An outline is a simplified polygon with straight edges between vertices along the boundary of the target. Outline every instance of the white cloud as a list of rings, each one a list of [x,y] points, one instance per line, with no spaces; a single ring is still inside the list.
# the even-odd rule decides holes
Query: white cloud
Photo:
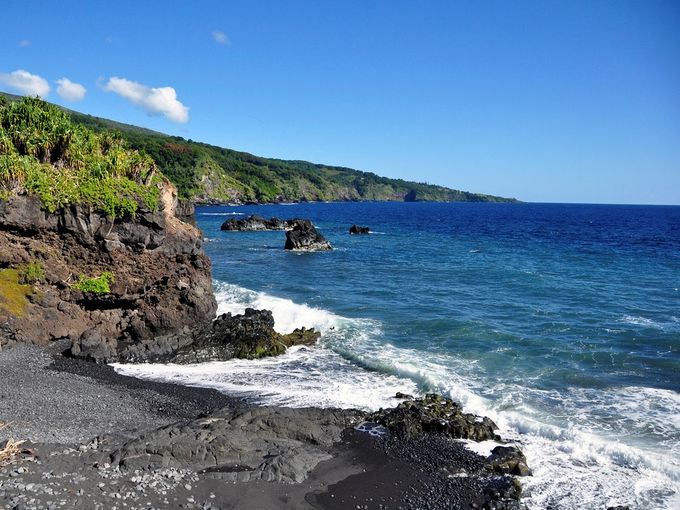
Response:
[[[19,47],[25,48],[31,46],[31,41],[29,40],[24,39],[19,42]]]
[[[216,30],[211,33],[215,42],[220,43],[218,44],[226,45],[230,44],[230,40],[227,35],[223,32],[218,30]]]
[[[17,70],[11,73],[0,73],[0,84],[3,84],[18,92],[25,95],[45,97],[49,94],[50,88],[48,81],[37,75],[32,74],[24,70]]]
[[[173,122],[180,123],[186,123],[189,118],[189,108],[183,105],[177,98],[175,89],[171,87],[164,87],[154,88],[132,81],[123,78],[111,77],[104,88],[107,91],[113,92],[128,100],[132,103],[144,109],[151,115],[162,115]]]
[[[56,81],[57,85],[58,83],[57,93],[59,96],[68,101],[80,101],[85,98],[86,91],[85,87],[81,84],[75,83],[66,78],[62,78]]]

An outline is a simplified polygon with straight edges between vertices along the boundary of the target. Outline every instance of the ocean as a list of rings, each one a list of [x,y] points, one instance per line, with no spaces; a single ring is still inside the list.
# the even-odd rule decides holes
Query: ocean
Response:
[[[332,406],[374,409],[395,405],[395,391],[417,394],[437,391],[462,403],[466,411],[489,416],[498,424],[501,434],[522,446],[534,475],[523,480],[525,504],[534,509],[602,509],[618,503],[645,510],[680,508],[680,207],[553,204],[436,203],[316,203],[288,205],[198,207],[197,217],[213,267],[214,284],[220,312],[240,313],[247,307],[272,309],[279,332],[288,332],[299,326],[314,327],[323,333],[317,348],[293,348],[280,357],[253,361],[241,360],[190,365],[118,365],[116,369],[129,375],[215,388],[262,403],[289,406]],[[219,225],[229,217],[252,215],[309,218],[336,248],[328,253],[293,253],[284,251],[284,232],[222,232]],[[347,229],[354,223],[371,227],[370,236],[350,236]]]

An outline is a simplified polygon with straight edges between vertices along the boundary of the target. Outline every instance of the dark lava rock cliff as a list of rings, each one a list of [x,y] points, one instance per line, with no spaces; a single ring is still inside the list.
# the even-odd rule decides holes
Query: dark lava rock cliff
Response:
[[[161,187],[159,205],[155,212],[141,205],[135,216],[112,220],[86,206],[71,206],[52,214],[45,211],[38,197],[21,194],[0,202],[0,345],[24,342],[43,344],[66,338],[72,341],[71,354],[100,361],[115,359],[129,346],[215,318],[216,304],[212,290],[210,261],[203,251],[201,232],[190,223],[194,208],[180,203],[174,187],[166,180]],[[104,274],[111,276],[110,285],[91,291],[77,282],[97,280]]]

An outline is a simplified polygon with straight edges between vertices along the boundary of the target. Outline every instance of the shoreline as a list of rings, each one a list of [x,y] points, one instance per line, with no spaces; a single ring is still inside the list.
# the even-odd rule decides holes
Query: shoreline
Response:
[[[255,508],[326,509],[466,508],[517,489],[507,477],[480,475],[484,458],[466,449],[461,443],[432,435],[416,440],[378,439],[350,428],[343,431],[332,420],[349,418],[353,411],[275,408],[255,405],[210,389],[147,381],[117,374],[111,367],[61,356],[62,345],[45,346],[17,345],[0,353],[0,367],[4,381],[0,397],[0,422],[11,422],[0,434],[0,439],[26,440],[24,453],[0,469],[0,508],[40,508]],[[125,456],[139,438],[148,445],[156,435],[172,428],[171,436],[196,426],[197,417],[218,421],[222,415],[235,422],[247,416],[253,423],[270,422],[282,439],[267,433],[266,444],[275,449],[278,438],[284,467],[303,472],[308,469],[293,457],[285,464],[286,454],[306,449],[303,461],[319,460],[300,482],[290,483],[253,479],[246,481],[240,468],[200,470],[173,465],[136,467],[138,456]],[[318,433],[318,444],[292,444],[284,435],[315,434],[316,423],[327,414],[329,427]],[[241,439],[251,448],[249,441],[261,441],[259,424]],[[507,500],[504,505],[488,508],[522,508],[516,500]],[[283,413],[287,426],[276,430],[276,417]],[[236,429],[228,429],[224,437],[232,438]],[[183,439],[171,448],[182,449]],[[337,441],[327,438],[338,433]]]

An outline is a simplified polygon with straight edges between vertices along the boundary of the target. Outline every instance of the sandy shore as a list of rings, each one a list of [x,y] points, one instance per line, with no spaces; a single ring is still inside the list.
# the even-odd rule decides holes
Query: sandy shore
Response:
[[[333,420],[351,419],[351,413],[315,410],[283,410],[254,407],[211,390],[143,381],[118,375],[109,367],[62,357],[60,344],[48,348],[20,345],[0,353],[0,421],[10,424],[0,432],[0,445],[5,439],[26,440],[24,454],[0,468],[0,508],[50,510],[60,508],[104,509],[171,508],[214,509],[433,509],[482,507],[492,496],[513,490],[507,477],[466,475],[481,472],[483,458],[465,449],[460,443],[435,437],[411,442],[377,440],[365,433],[338,428]],[[219,469],[196,469],[206,458],[196,453],[208,426],[212,427],[206,442],[231,441],[242,459],[256,459],[259,465],[220,464]],[[520,508],[511,501],[487,508]],[[220,434],[213,423],[229,426]],[[164,456],[152,449],[159,443]]]

